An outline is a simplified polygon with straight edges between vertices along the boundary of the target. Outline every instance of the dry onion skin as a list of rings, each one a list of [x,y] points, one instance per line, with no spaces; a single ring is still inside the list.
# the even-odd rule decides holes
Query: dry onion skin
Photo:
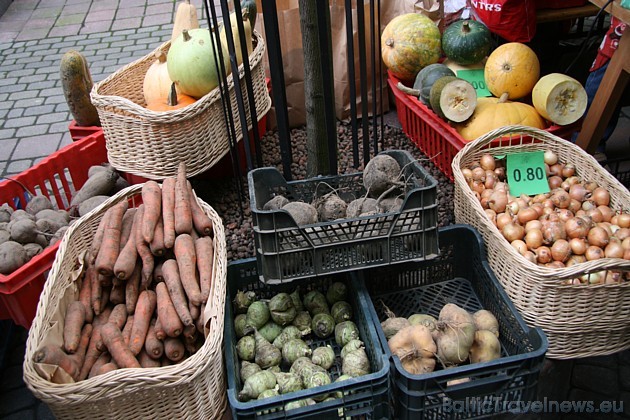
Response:
[[[484,153],[479,160],[462,169],[462,174],[481,205],[488,219],[519,254],[532,263],[554,269],[568,267],[603,258],[630,259],[630,209],[612,207],[610,192],[592,180],[580,178],[579,168],[570,162],[563,162],[555,151],[545,150],[543,155],[550,192],[533,196],[523,195],[516,197],[510,195],[506,176],[505,159],[498,159],[490,153]],[[630,271],[605,270],[597,273],[586,273],[578,278],[565,280],[563,284],[571,286],[582,285],[616,284],[630,280]]]

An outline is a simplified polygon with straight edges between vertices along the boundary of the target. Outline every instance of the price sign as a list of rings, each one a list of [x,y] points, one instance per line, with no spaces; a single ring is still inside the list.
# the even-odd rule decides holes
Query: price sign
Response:
[[[483,97],[492,96],[486,85],[484,75],[484,69],[467,69],[463,70],[458,70],[456,76],[467,81],[473,86],[476,91],[478,97]]]
[[[518,196],[522,194],[529,195],[534,195],[549,192],[549,187],[546,175],[544,160],[544,151],[537,152],[529,152],[510,154],[507,155],[507,178],[511,196]]]

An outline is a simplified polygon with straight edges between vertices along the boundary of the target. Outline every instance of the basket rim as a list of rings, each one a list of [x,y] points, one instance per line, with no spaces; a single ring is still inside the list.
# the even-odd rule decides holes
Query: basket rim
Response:
[[[515,135],[527,135],[539,140],[544,144],[554,143],[559,144],[577,154],[591,164],[596,169],[601,165],[590,155],[576,145],[543,130],[519,125],[512,125],[493,130],[468,143],[457,153],[452,162],[452,168],[455,187],[459,189],[473,209],[479,216],[479,221],[488,233],[498,238],[500,236],[502,240],[498,242],[500,247],[530,272],[532,277],[548,286],[554,286],[558,288],[572,289],[580,287],[603,288],[630,287],[630,282],[614,284],[585,284],[577,285],[559,284],[559,280],[573,278],[582,274],[600,271],[607,269],[630,269],[630,261],[617,258],[605,258],[589,261],[564,268],[552,268],[539,266],[526,259],[507,243],[498,230],[485,215],[483,209],[466,182],[461,169],[461,162],[464,158],[487,149],[493,140],[503,137]],[[607,183],[606,188],[613,193],[623,196],[626,202],[630,203],[630,194],[620,181],[601,167],[600,173]],[[513,145],[507,147],[516,148],[521,145]],[[503,149],[508,148],[504,146],[497,149]]]
[[[90,92],[90,100],[96,108],[119,107],[132,114],[150,119],[153,123],[168,123],[175,119],[182,121],[189,119],[203,112],[218,100],[221,96],[220,85],[193,103],[185,107],[174,110],[159,112],[150,110],[124,97],[113,95],[105,95],[98,92],[102,87],[121,77],[124,73],[140,64],[153,59],[154,54],[159,51],[169,50],[172,40],[167,40],[148,54],[122,67],[101,81],[94,84]],[[265,50],[265,43],[263,37],[256,30],[252,30],[255,47],[248,58],[250,71],[261,63]],[[233,76],[234,72],[230,71],[227,77],[227,89],[232,90],[234,83]],[[244,62],[238,67],[240,80],[245,74]]]
[[[103,214],[112,205],[140,194],[143,184],[136,184],[124,189],[73,223],[61,240],[58,252],[46,282],[37,308],[37,312],[28,336],[23,367],[25,383],[32,392],[42,400],[48,400],[70,402],[84,402],[94,398],[103,398],[105,389],[109,399],[130,391],[129,387],[135,386],[144,389],[173,386],[191,382],[205,371],[221,354],[224,303],[220,302],[215,308],[211,318],[205,322],[210,328],[203,345],[195,354],[178,364],[156,368],[134,368],[120,369],[77,382],[66,384],[53,383],[41,377],[35,370],[31,358],[51,325],[45,325],[46,311],[51,303],[47,298],[54,286],[60,282],[58,274],[65,251],[75,232],[81,229],[85,222]],[[225,232],[221,220],[215,210],[202,200],[197,198],[202,208],[214,221],[215,249],[215,274],[213,280],[213,288],[226,289],[227,257],[225,246]],[[224,296],[225,292],[217,289],[219,296]],[[71,287],[72,283],[68,283],[66,287]]]

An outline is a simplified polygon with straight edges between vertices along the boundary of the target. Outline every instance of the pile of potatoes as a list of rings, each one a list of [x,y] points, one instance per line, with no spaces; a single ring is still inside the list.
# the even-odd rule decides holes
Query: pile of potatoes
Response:
[[[438,319],[428,314],[414,314],[407,318],[396,316],[386,308],[387,319],[381,325],[391,351],[393,355],[398,356],[404,369],[411,374],[420,374],[433,372],[437,366],[447,368],[467,363],[474,363],[490,361],[501,357],[501,345],[499,339],[499,325],[497,319],[490,311],[483,309],[471,313],[453,303],[448,303],[441,308]]]
[[[62,209],[56,209],[50,199],[44,195],[34,195],[23,209],[14,209],[6,203],[0,207],[0,274],[6,275],[10,274],[27,263],[46,248],[53,245],[59,241],[71,223],[79,216],[83,216],[120,190],[130,185],[110,165],[98,165],[90,168],[86,182],[76,193],[73,197],[68,210]]]
[[[291,201],[282,195],[277,195],[264,204],[262,210],[286,210],[293,218],[298,225],[306,225],[324,222],[368,216],[398,211],[402,205],[406,193],[405,189],[407,185],[403,177],[403,171],[396,159],[386,154],[379,154],[368,162],[363,173],[363,186],[367,194],[346,203],[335,190],[322,196],[317,196],[309,203],[301,201]]]

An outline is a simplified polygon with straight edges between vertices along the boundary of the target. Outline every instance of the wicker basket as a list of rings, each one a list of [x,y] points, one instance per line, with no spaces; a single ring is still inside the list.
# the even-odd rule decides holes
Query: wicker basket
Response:
[[[144,77],[148,68],[154,61],[154,53],[160,50],[167,53],[171,42],[167,41],[150,54],[123,67],[102,81],[94,85],[91,92],[91,99],[98,112],[106,140],[109,162],[118,170],[151,179],[161,179],[175,175],[179,162],[186,161],[188,176],[194,176],[210,168],[229,152],[229,135],[219,87],[191,105],[174,111],[156,112],[147,109],[142,90]],[[271,99],[267,89],[262,61],[265,50],[265,45],[262,36],[254,31],[255,48],[249,57],[256,114],[260,120],[271,107]],[[242,138],[241,126],[237,105],[232,73],[227,78],[237,141]],[[248,127],[252,127],[243,65],[239,69],[239,77],[246,107]]]
[[[48,405],[57,418],[87,419],[108,418],[220,418],[227,405],[226,382],[222,350],[227,270],[225,236],[221,219],[212,208],[200,200],[200,204],[214,223],[214,268],[211,293],[208,301],[213,303],[214,312],[206,319],[208,332],[205,342],[198,352],[179,364],[157,368],[121,369],[75,383],[57,384],[44,379],[38,374],[32,361],[33,354],[54,327],[54,317],[58,311],[63,311],[60,304],[67,293],[77,293],[76,284],[71,279],[80,254],[88,248],[100,220],[107,209],[119,202],[130,198],[135,201],[140,198],[141,184],[125,189],[73,224],[64,236],[40,299],[35,319],[29,332],[23,368],[25,382],[34,395]]]
[[[610,269],[630,271],[630,260],[604,258],[560,269],[553,269],[539,266],[527,260],[514,249],[486,216],[481,205],[464,179],[461,169],[476,161],[492,146],[492,154],[502,155],[507,153],[550,150],[558,154],[560,161],[574,163],[579,176],[607,188],[611,196],[611,208],[626,208],[630,203],[630,193],[621,183],[598,164],[596,160],[574,144],[541,130],[520,126],[509,126],[490,132],[465,146],[455,157],[452,163],[455,186],[455,215],[457,223],[467,223],[477,228],[486,242],[491,267],[528,324],[541,327],[547,335],[550,343],[547,355],[551,358],[564,359],[611,354],[630,347],[630,283],[589,285],[562,285],[562,280],[575,278],[587,273]],[[500,138],[502,143],[492,142]]]

